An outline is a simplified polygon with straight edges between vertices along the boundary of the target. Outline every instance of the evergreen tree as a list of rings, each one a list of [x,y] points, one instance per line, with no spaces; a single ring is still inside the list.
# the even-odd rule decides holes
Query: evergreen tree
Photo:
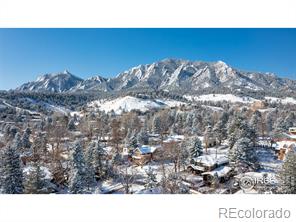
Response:
[[[159,116],[155,116],[153,120],[153,132],[156,134],[160,134],[162,130],[161,124],[161,120]]]
[[[246,138],[240,138],[229,151],[229,159],[230,165],[233,169],[239,173],[245,172],[245,171],[249,170],[253,170],[253,171],[258,169],[258,161],[255,148],[251,145],[251,143],[250,139]]]
[[[138,145],[137,135],[135,131],[133,131],[132,135],[129,142],[129,146],[130,148],[135,149]]]
[[[88,167],[89,166],[91,166],[93,173],[94,171],[95,176],[97,179],[101,179],[104,176],[105,172],[105,165],[106,153],[102,146],[98,141],[93,141],[88,147],[87,154],[86,158]]]
[[[157,187],[158,183],[157,181],[156,174],[150,166],[146,172],[145,170],[147,177],[145,181],[145,188],[148,189],[152,189],[156,187]]]
[[[294,151],[290,151],[286,156],[286,158],[282,166],[282,168],[279,174],[280,182],[279,191],[280,193],[289,194],[296,194],[296,154]]]
[[[86,159],[85,157],[86,163],[86,179],[85,183],[86,185],[89,190],[93,188],[95,188],[94,187],[96,183],[95,176],[96,178],[95,172],[96,174],[95,170],[96,152],[95,147],[96,149],[96,144],[95,142],[91,142],[88,146],[86,154]]]
[[[225,122],[224,124],[222,120],[218,121],[215,125],[213,129],[214,134],[217,139],[219,144],[221,144],[224,139],[226,138],[227,134],[227,130],[225,126]]]
[[[27,127],[24,132],[22,138],[22,144],[25,150],[26,148],[26,150],[29,149],[31,147],[31,143],[29,139],[30,138],[31,130],[29,127]]]
[[[71,163],[71,168],[69,186],[69,191],[74,194],[78,194],[85,193],[87,185],[86,183],[87,175],[86,177],[87,171],[87,169],[83,153],[83,149],[80,141],[78,139],[74,144],[72,150],[73,148],[70,165]]]
[[[142,127],[137,137],[137,140],[138,144],[147,145],[148,145],[149,141],[149,137],[147,131],[147,129],[143,127],[143,129]]]
[[[33,163],[32,170],[30,170],[28,175],[25,179],[24,185],[25,189],[25,193],[30,194],[44,194],[49,193],[48,186],[48,181],[46,181],[46,175],[45,173],[40,166],[40,165],[39,161],[36,161]]]
[[[68,126],[68,130],[73,131],[76,129],[75,122],[75,121],[73,118],[69,120],[68,124],[67,128]]]
[[[259,131],[259,127],[258,126],[261,121],[262,121],[262,116],[261,114],[257,109],[253,114],[250,121],[250,126],[253,127],[254,130]]]
[[[256,145],[257,135],[255,130],[251,127],[249,125],[244,118],[240,115],[235,115],[228,129],[228,139],[230,142],[230,148],[232,147],[237,140],[244,137],[244,138],[248,138],[252,143],[254,147]]]
[[[4,193],[9,194],[19,194],[23,193],[23,176],[20,162],[20,157],[16,142],[11,145],[9,145],[5,148],[2,159],[2,167],[1,171],[2,175],[2,189]]]
[[[271,112],[269,112],[266,117],[267,132],[268,132],[270,136],[271,134],[271,133],[273,130],[274,119],[273,118],[273,113]]]
[[[15,135],[13,142],[13,143],[15,147],[18,151],[19,153],[22,147],[23,147],[20,133],[18,131]]]
[[[192,141],[190,151],[190,157],[192,158],[196,158],[201,155],[202,155],[203,151],[202,143],[198,137],[195,137]]]

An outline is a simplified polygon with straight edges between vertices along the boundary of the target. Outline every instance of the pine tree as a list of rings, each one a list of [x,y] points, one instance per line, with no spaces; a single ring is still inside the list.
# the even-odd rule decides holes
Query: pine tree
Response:
[[[147,177],[145,181],[145,188],[148,189],[152,189],[156,187],[157,187],[158,183],[157,181],[156,174],[150,166],[146,172],[145,170]]]
[[[271,134],[271,133],[273,130],[274,119],[273,118],[273,112],[269,112],[266,117],[267,132],[268,132],[270,136]]]
[[[249,125],[246,121],[242,116],[237,114],[238,115],[235,115],[228,128],[228,139],[230,142],[230,147],[231,149],[235,142],[241,138],[248,138],[253,144],[254,147],[256,145],[257,135],[255,129],[254,129],[251,127]]]
[[[135,149],[138,145],[137,139],[137,135],[135,131],[133,131],[132,135],[129,142],[129,147],[133,149]]]
[[[286,156],[286,158],[282,166],[282,168],[279,174],[280,183],[279,190],[280,193],[289,194],[296,194],[296,154],[294,151],[290,151]]]
[[[48,188],[48,183],[46,180],[46,175],[45,173],[40,166],[40,165],[39,161],[36,161],[33,163],[32,170],[30,170],[28,175],[25,179],[24,185],[25,187],[25,193],[30,194],[44,194],[49,193]]]
[[[94,187],[96,183],[95,176],[96,178],[95,172],[96,174],[95,170],[94,161],[96,160],[95,157],[95,147],[96,145],[94,141],[88,145],[88,146],[86,154],[86,159],[85,157],[86,163],[86,179],[85,183],[87,187],[89,190],[93,188],[95,188]]]
[[[29,139],[30,138],[31,130],[29,127],[27,127],[24,132],[22,138],[22,143],[25,150],[26,148],[26,150],[30,148],[31,147],[31,143]]]
[[[105,165],[106,153],[101,144],[97,141],[93,141],[88,147],[86,159],[88,165],[92,166],[95,176],[98,180],[102,178],[104,176],[105,172]]]
[[[198,137],[195,137],[192,141],[190,151],[190,157],[192,158],[196,158],[200,156],[201,154],[202,156],[203,150],[202,143]]]
[[[2,159],[2,167],[1,171],[2,175],[2,189],[4,193],[9,194],[19,194],[23,193],[23,176],[20,161],[21,163],[20,158],[19,151],[17,148],[17,144],[15,143],[7,146],[4,151]]]
[[[20,133],[18,131],[15,135],[13,142],[14,145],[17,150],[20,151],[21,150],[23,146]]]
[[[258,126],[261,120],[262,120],[262,116],[261,114],[257,109],[253,114],[250,121],[250,126],[252,127],[257,131],[259,131],[259,127]]]
[[[67,128],[68,126],[68,130],[73,131],[76,129],[75,122],[73,118],[72,117],[69,121]]]
[[[69,186],[69,191],[74,194],[78,194],[85,193],[87,185],[86,183],[87,175],[86,177],[87,171],[87,169],[83,153],[83,149],[80,141],[78,139],[74,144],[72,153],[71,158],[71,168]]]
[[[258,169],[258,161],[255,148],[251,145],[251,143],[250,139],[246,138],[240,138],[229,151],[229,158],[230,166],[235,170],[240,173],[244,172],[247,170],[254,170]]]
[[[149,141],[149,137],[147,131],[147,129],[143,127],[143,129],[142,127],[137,137],[137,140],[138,144],[147,145],[148,145]]]
[[[160,134],[162,132],[161,121],[159,116],[155,116],[153,120],[153,133],[158,134]]]
[[[219,144],[223,143],[222,142],[226,137],[227,131],[225,125],[221,119],[220,121],[218,121],[216,125],[215,125],[213,130],[214,134],[217,139]]]

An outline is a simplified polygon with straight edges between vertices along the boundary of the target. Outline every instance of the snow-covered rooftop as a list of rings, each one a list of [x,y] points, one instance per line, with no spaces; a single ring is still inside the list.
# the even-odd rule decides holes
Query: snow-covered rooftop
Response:
[[[168,136],[168,138],[163,141],[164,143],[173,142],[178,142],[184,140],[185,136],[184,138],[184,135],[170,135],[172,136]]]
[[[138,150],[139,150],[141,154],[147,154],[152,153],[159,147],[154,146],[150,146],[144,145],[138,148]]]
[[[210,167],[215,165],[216,164],[221,165],[229,162],[228,157],[225,155],[217,154],[211,154],[207,155],[203,155],[193,159],[196,162],[194,163],[199,163],[205,166],[209,166]]]
[[[220,167],[219,167],[212,171],[208,172],[202,173],[202,175],[210,175],[215,176],[216,174],[219,178],[224,176],[228,174],[231,170],[231,168],[227,166],[222,166]]]

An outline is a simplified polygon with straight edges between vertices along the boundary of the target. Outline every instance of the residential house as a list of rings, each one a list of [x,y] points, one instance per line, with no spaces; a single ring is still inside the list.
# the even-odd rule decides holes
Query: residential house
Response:
[[[275,144],[274,149],[275,147],[275,152],[279,160],[284,160],[287,153],[293,150],[295,150],[296,144],[296,127],[291,127],[293,128],[290,128],[288,133],[285,133],[285,132],[278,135],[277,136],[274,140]]]
[[[155,151],[156,151],[158,147],[154,146],[143,145],[143,146],[136,148],[132,153],[131,158],[132,162],[138,165],[143,165],[153,160],[153,155]]]

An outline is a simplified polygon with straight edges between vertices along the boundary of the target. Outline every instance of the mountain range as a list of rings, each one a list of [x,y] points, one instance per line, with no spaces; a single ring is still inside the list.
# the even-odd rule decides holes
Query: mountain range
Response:
[[[60,73],[46,74],[38,77],[36,81],[28,82],[15,89],[18,91],[57,92],[101,91],[108,92],[126,90],[152,89],[157,90],[176,91],[180,91],[185,93],[203,90],[220,89],[241,90],[269,92],[286,92],[290,93],[296,90],[296,80],[281,78],[274,74],[266,73],[241,71],[232,67],[221,61],[213,62],[192,61],[177,59],[166,59],[150,64],[137,66],[121,73],[113,78],[105,78],[101,76],[97,76],[84,80],[75,76],[66,70]]]

